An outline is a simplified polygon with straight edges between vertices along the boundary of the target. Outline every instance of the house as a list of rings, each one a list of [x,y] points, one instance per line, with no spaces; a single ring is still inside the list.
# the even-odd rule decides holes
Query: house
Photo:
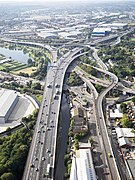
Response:
[[[73,133],[78,133],[83,132],[88,130],[87,121],[86,111],[80,107],[78,107],[74,109],[73,114]]]

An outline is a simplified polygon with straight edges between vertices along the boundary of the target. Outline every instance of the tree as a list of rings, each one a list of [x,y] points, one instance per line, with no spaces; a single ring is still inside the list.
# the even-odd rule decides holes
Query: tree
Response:
[[[15,180],[16,178],[13,174],[9,172],[10,173],[4,173],[0,178],[2,180]]]
[[[123,116],[121,120],[122,124],[123,127],[126,128],[130,128],[131,126],[131,122],[128,117],[127,114],[123,114]]]
[[[132,99],[132,102],[135,103],[135,95]]]
[[[91,137],[90,136],[89,141],[91,144],[92,147],[94,143],[93,137]]]
[[[33,62],[31,58],[29,58],[28,61],[28,65],[33,65]]]
[[[125,113],[126,112],[127,104],[122,102],[120,105],[120,107],[123,113]]]
[[[41,84],[39,83],[32,83],[32,84],[31,88],[34,89],[41,90]]]

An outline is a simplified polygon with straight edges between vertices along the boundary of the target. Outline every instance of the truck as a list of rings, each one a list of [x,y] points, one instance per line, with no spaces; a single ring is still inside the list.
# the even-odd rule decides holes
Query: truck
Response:
[[[47,166],[47,168],[45,174],[46,177],[50,177],[50,171],[51,167],[49,163]]]

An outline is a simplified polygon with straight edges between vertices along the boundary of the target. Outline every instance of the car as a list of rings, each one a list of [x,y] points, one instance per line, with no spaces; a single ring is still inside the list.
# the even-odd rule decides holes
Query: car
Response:
[[[49,157],[52,157],[52,154],[50,152]]]
[[[46,153],[50,152],[48,148],[47,148],[46,152],[48,152]]]
[[[34,164],[32,164],[29,166],[33,168],[34,166]]]
[[[49,129],[51,128],[47,128],[47,131],[51,130]]]
[[[39,130],[36,132],[41,133],[41,131]]]
[[[35,157],[35,161],[39,160],[37,159],[39,158]]]
[[[45,159],[45,157],[42,157],[42,161],[46,160]]]
[[[112,155],[109,151],[108,153],[108,157],[111,158],[112,156]]]
[[[36,168],[35,170],[38,171],[40,169]]]

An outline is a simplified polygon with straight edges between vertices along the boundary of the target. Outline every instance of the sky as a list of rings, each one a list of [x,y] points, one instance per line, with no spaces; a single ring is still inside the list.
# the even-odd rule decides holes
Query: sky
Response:
[[[38,1],[45,2],[70,2],[68,1],[73,2],[85,2],[83,1],[90,2],[111,2],[112,1],[112,2],[127,1],[133,1],[135,0],[41,0],[43,1],[39,0],[0,0],[0,2],[34,2],[32,1],[36,2],[40,2]]]

